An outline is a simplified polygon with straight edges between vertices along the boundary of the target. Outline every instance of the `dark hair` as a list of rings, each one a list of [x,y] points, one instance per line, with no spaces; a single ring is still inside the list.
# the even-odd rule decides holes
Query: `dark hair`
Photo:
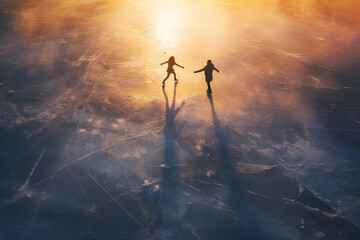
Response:
[[[174,63],[175,62],[175,58],[176,57],[172,56],[169,58],[169,62],[173,62]]]
[[[212,64],[211,60],[208,60],[207,63],[208,65]]]

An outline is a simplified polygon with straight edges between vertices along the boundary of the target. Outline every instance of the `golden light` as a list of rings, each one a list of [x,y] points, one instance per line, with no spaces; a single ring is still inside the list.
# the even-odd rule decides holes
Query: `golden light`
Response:
[[[68,57],[65,61],[75,65],[86,63],[91,64],[84,77],[96,75],[101,75],[101,85],[105,85],[114,90],[114,96],[120,96],[119,89],[129,88],[140,104],[156,97],[162,99],[162,92],[157,91],[158,85],[166,75],[166,66],[158,65],[173,55],[178,63],[185,66],[185,69],[174,68],[182,84],[180,97],[186,98],[203,92],[204,82],[202,75],[194,75],[193,71],[205,66],[207,59],[211,59],[221,72],[213,83],[224,91],[235,91],[230,83],[250,93],[238,96],[243,98],[242,103],[264,91],[254,91],[267,81],[271,84],[273,74],[282,72],[284,60],[294,70],[289,72],[291,81],[302,81],[302,61],[326,61],[331,58],[335,64],[351,57],[333,47],[344,41],[351,41],[358,33],[352,30],[360,26],[356,7],[351,7],[352,1],[347,0],[342,3],[332,3],[330,7],[318,5],[314,0],[286,2],[275,0],[263,0],[251,1],[239,0],[199,1],[181,0],[97,1],[86,4],[87,8],[83,8],[85,1],[64,1],[56,0],[51,4],[47,1],[41,0],[34,4],[28,4],[17,12],[14,28],[33,46],[25,59],[51,66],[52,60],[56,60],[64,50],[72,54],[80,49],[84,52],[77,62]],[[327,9],[343,9],[335,15]],[[146,88],[138,90],[139,82],[147,84]],[[338,38],[340,32],[343,39]],[[298,3],[300,10],[296,7]]]
[[[155,25],[156,30],[156,37],[160,40],[163,45],[164,43],[168,45],[174,43],[176,40],[176,35],[177,29],[179,26],[177,19],[179,14],[177,11],[167,11],[160,13]]]

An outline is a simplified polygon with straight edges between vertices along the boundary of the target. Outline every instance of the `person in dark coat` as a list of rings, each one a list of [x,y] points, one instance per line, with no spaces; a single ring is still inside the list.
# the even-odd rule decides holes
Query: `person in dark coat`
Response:
[[[194,73],[197,73],[203,71],[205,72],[205,81],[207,82],[208,90],[207,88],[207,93],[211,94],[212,93],[212,89],[211,88],[210,83],[213,79],[213,75],[212,74],[213,70],[216,70],[219,74],[219,70],[215,67],[211,61],[212,60],[208,60],[207,63],[207,64],[204,68],[197,71],[194,71]]]
[[[173,68],[174,65],[176,65],[182,68],[184,68],[184,67],[176,63],[175,60],[174,56],[171,56],[168,61],[161,63],[161,65],[168,63],[167,74],[166,78],[163,80],[162,84],[165,85],[165,82],[169,77],[171,73],[174,74],[174,81],[176,82],[179,80],[176,78],[176,74]]]

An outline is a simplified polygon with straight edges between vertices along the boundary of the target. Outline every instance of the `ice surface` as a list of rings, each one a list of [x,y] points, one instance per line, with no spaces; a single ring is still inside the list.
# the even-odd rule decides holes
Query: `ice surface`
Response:
[[[156,0],[122,1],[66,0],[38,1],[3,0],[0,4],[0,171],[0,239],[296,239],[360,239],[360,179],[359,175],[360,143],[360,83],[360,4],[356,1],[277,0],[237,1],[183,0],[166,1]],[[192,72],[203,67],[210,58],[221,73],[214,72],[213,95],[206,95],[204,76]],[[173,54],[184,69],[174,67],[180,82],[175,84],[171,76],[163,89],[161,83],[166,74],[166,66],[159,66]]]

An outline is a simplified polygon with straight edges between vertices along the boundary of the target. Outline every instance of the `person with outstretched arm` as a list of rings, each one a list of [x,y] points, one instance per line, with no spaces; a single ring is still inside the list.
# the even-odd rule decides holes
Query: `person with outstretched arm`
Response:
[[[171,56],[168,61],[161,63],[161,65],[168,63],[167,74],[166,78],[163,80],[162,84],[165,85],[165,82],[169,77],[171,73],[174,74],[174,81],[177,82],[178,82],[178,79],[176,78],[176,74],[173,68],[174,65],[178,66],[182,68],[184,68],[184,67],[176,63],[175,60],[174,56]]]
[[[205,81],[207,82],[208,90],[207,88],[207,93],[211,94],[212,93],[212,89],[211,88],[210,83],[213,79],[213,74],[212,76],[213,70],[214,70],[218,72],[219,74],[219,71],[214,65],[211,61],[212,60],[208,60],[207,63],[207,65],[203,68],[197,71],[194,71],[194,73],[197,73],[203,71],[205,72]]]

